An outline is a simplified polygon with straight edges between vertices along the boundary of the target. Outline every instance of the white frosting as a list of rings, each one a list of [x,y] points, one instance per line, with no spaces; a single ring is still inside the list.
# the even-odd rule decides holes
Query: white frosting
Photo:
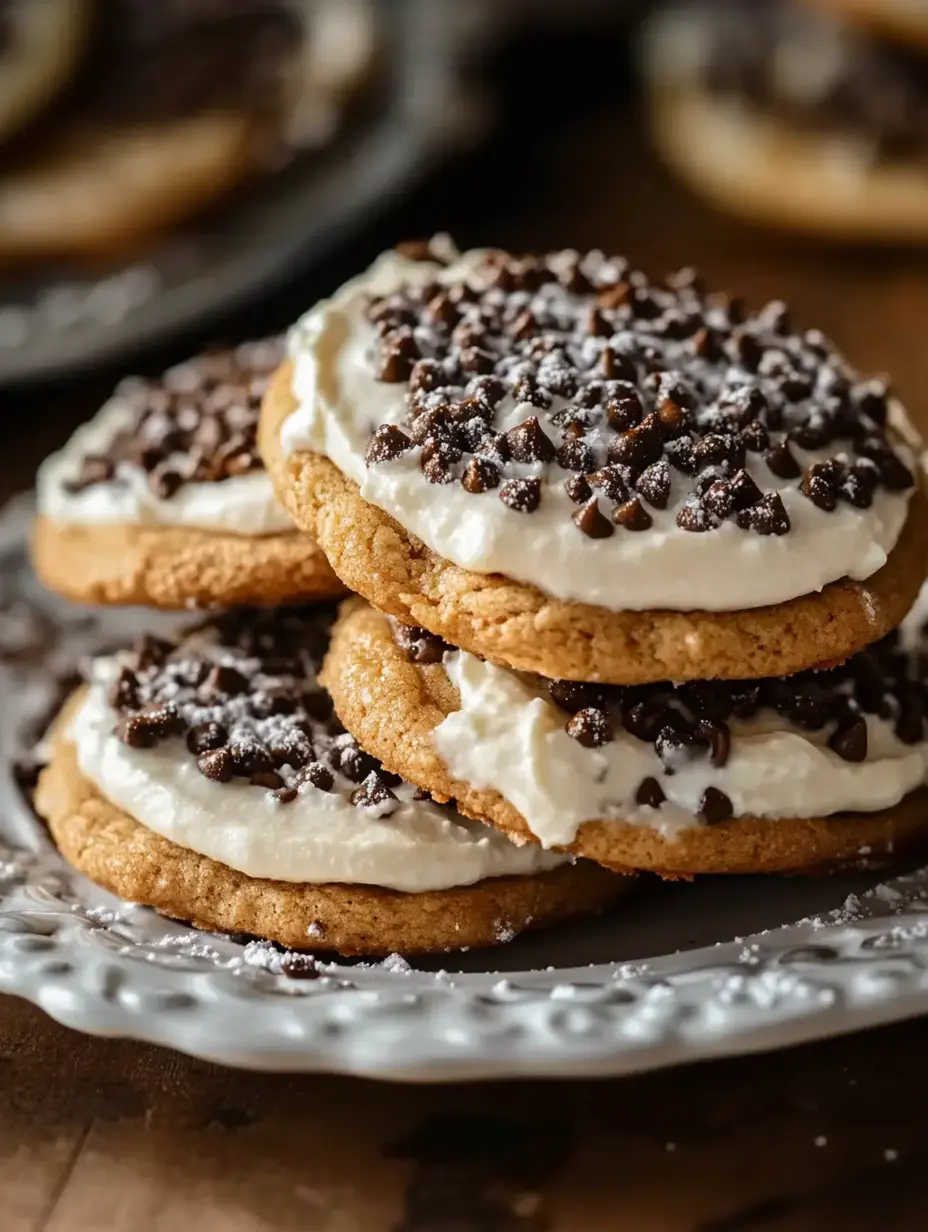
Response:
[[[584,820],[617,818],[671,835],[682,827],[700,824],[695,814],[705,788],[713,786],[730,797],[736,816],[767,818],[821,817],[843,811],[872,812],[892,806],[924,782],[928,773],[928,743],[912,746],[901,743],[887,722],[868,715],[868,755],[863,763],[847,763],[826,745],[826,732],[801,732],[787,725],[774,711],[762,711],[754,720],[731,723],[731,754],[725,767],[715,768],[707,758],[683,762],[669,776],[653,746],[620,729],[613,741],[599,748],[586,748],[564,731],[565,715],[528,678],[455,650],[444,657],[446,672],[461,694],[461,709],[447,716],[433,732],[434,745],[454,776],[478,788],[495,788],[519,811],[544,847],[569,843]],[[656,777],[667,799],[659,810],[637,805],[634,797],[643,778]]]
[[[433,263],[413,263],[392,252],[383,255],[368,272],[308,313],[291,333],[290,345],[295,364],[293,389],[299,406],[282,428],[282,443],[287,454],[306,449],[325,455],[360,487],[363,498],[386,512],[438,554],[464,568],[481,573],[501,573],[561,599],[584,602],[616,610],[678,609],[737,610],[770,605],[817,591],[838,578],[866,579],[882,567],[904,524],[910,495],[878,490],[871,508],[862,511],[842,502],[832,513],[821,510],[800,493],[797,481],[779,480],[754,453],[745,466],[764,491],[779,491],[793,528],[783,537],[746,533],[729,521],[710,533],[694,534],[677,527],[675,518],[693,481],[674,472],[671,498],[667,510],[649,509],[654,527],[644,534],[618,532],[608,539],[591,539],[580,533],[570,518],[575,507],[563,489],[568,472],[552,465],[539,508],[529,516],[509,509],[494,491],[471,495],[460,484],[430,485],[420,470],[420,447],[413,448],[393,461],[366,467],[365,455],[373,429],[381,423],[402,424],[407,414],[405,385],[376,381],[368,359],[377,334],[363,313],[368,295],[388,293],[404,283],[454,281],[480,265],[484,253],[471,251],[446,269]],[[506,430],[536,412],[508,397],[501,405],[500,430]],[[806,466],[829,455],[796,449],[797,459]],[[539,463],[520,466],[521,475],[540,473]]]
[[[49,457],[41,466],[36,479],[39,514],[59,523],[86,525],[117,524],[178,526],[207,531],[259,536],[293,530],[293,523],[275,498],[269,476],[262,469],[216,482],[186,482],[170,499],[161,499],[150,489],[145,472],[129,463],[119,464],[116,481],[95,484],[75,494],[68,491],[65,484],[79,474],[82,456],[89,453],[106,453],[115,434],[133,424],[136,412],[117,394],[86,424],[79,428],[61,451]]]
[[[557,866],[564,861],[533,844],[519,846],[489,827],[457,817],[451,809],[412,799],[414,789],[406,783],[395,789],[401,806],[387,817],[353,806],[345,793],[322,791],[307,784],[296,801],[280,805],[264,790],[236,780],[222,785],[204,777],[177,741],[142,751],[125,745],[113,734],[116,716],[106,701],[106,690],[119,660],[98,660],[88,699],[72,722],[69,735],[75,744],[80,771],[105,797],[143,825],[172,842],[234,868],[248,876],[288,882],[369,884],[413,893],[469,885],[489,877],[535,874]]]

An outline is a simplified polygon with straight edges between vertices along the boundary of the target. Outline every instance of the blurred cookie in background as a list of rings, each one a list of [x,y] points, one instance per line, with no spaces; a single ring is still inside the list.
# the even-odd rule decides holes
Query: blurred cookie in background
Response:
[[[0,9],[0,141],[5,140],[30,121],[68,80],[84,48],[89,24],[89,5],[81,0],[8,0]]]
[[[763,224],[842,239],[911,242],[928,240],[928,56],[921,50],[881,40],[788,0],[767,0],[751,5],[718,0],[666,7],[648,23],[642,45],[653,139],[665,160],[695,191],[723,210]]]
[[[82,61],[71,83],[59,72],[60,94],[0,156],[0,258],[119,256],[134,251],[146,238],[193,215],[252,176],[278,170],[304,149],[325,143],[336,131],[341,108],[373,62],[376,42],[370,8],[359,0],[172,0],[156,5],[147,0],[109,0],[92,8]],[[60,40],[82,5],[45,3],[35,6],[48,11],[46,41]]]
[[[831,14],[836,18],[860,25],[888,38],[928,47],[928,0],[804,0],[809,4]]]

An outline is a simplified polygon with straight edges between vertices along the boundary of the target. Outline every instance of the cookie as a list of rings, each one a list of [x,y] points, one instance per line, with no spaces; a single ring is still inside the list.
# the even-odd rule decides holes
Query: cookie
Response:
[[[297,524],[312,532],[345,585],[404,623],[423,626],[451,643],[505,665],[558,678],[636,684],[650,681],[785,675],[822,662],[842,659],[892,630],[911,607],[924,574],[928,511],[921,491],[911,501],[909,517],[885,565],[863,583],[845,580],[828,584],[821,592],[769,607],[729,613],[672,611],[625,612],[553,599],[539,589],[499,576],[462,569],[436,554],[375,505],[364,500],[357,485],[321,455],[301,451],[287,458],[280,444],[280,429],[296,408],[290,368],[283,367],[268,390],[259,427],[259,445],[277,491]]]
[[[337,126],[345,96],[361,77],[370,56],[370,35],[353,63],[345,53],[329,75],[320,70],[320,57],[339,48],[331,27],[339,25],[314,6],[271,0],[242,0],[221,6],[207,0],[183,4],[152,4],[138,0],[110,0],[105,20],[98,21],[67,105],[49,115],[34,140],[7,161],[0,179],[0,258],[116,257],[132,251],[156,234],[187,219],[228,194],[251,176],[277,170],[302,150],[329,141]]]
[[[645,70],[649,81],[651,128],[663,158],[692,188],[719,208],[758,223],[849,240],[923,241],[928,235],[928,85],[923,52],[875,41],[786,3],[767,4],[756,11],[717,2],[670,10],[653,21],[644,44]]]
[[[0,141],[7,140],[39,113],[66,84],[82,51],[89,23],[89,3],[84,0],[15,0],[4,5],[0,22]]]
[[[349,600],[335,629],[322,677],[344,725],[387,766],[441,798],[454,797],[461,812],[490,822],[515,838],[530,839],[616,867],[642,868],[675,878],[698,874],[803,871],[900,852],[928,840],[928,738],[924,662],[911,644],[885,643],[860,655],[843,668],[784,680],[610,689],[524,677],[443,646],[423,631],[400,629],[358,600]]]
[[[174,608],[239,604],[269,604],[337,594],[343,589],[318,546],[295,527],[277,501],[256,452],[255,431],[261,396],[282,351],[279,339],[269,339],[226,351],[207,353],[170,369],[156,380],[130,379],[122,382],[98,415],[41,467],[38,477],[38,516],[31,544],[37,572],[52,589],[81,602]]]
[[[50,735],[51,760],[39,780],[35,804],[66,859],[114,893],[206,928],[255,934],[291,947],[361,954],[428,951],[498,943],[529,927],[603,908],[628,886],[630,880],[528,845],[519,846],[490,828],[467,820],[386,771],[342,730],[314,673],[328,642],[331,614],[319,609],[232,612],[195,627],[171,641],[145,636],[132,651],[93,663],[90,686],[73,697]]]
[[[923,49],[928,47],[928,6],[917,0],[861,0],[800,0],[804,5],[815,8],[841,21],[858,25],[883,37]]]

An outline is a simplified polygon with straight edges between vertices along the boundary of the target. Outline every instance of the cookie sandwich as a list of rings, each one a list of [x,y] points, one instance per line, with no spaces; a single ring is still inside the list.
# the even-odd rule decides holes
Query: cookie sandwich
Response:
[[[643,46],[652,130],[663,159],[698,193],[723,210],[763,224],[854,240],[923,241],[928,238],[928,49],[887,40],[878,33],[856,28],[796,0],[767,0],[743,6],[729,0],[699,0],[667,9],[652,20]],[[871,12],[905,8],[914,16],[916,5],[868,3]],[[835,10],[864,8],[843,0],[820,7]],[[928,9],[921,23],[928,29]]]
[[[928,841],[928,661],[924,602],[903,628],[834,668],[772,679],[607,686],[548,679],[499,666],[443,643],[427,631],[401,625],[357,600],[348,600],[334,632],[323,678],[345,727],[386,766],[441,799],[453,797],[464,814],[486,820],[511,836],[617,867],[644,869],[674,878],[697,874],[815,871],[844,864],[875,861]]]
[[[276,499],[255,447],[256,425],[262,394],[283,353],[280,340],[271,339],[202,355],[172,368],[155,380],[125,379],[96,417],[77,431],[62,451],[43,463],[37,478],[38,510],[32,545],[35,568],[48,586],[69,598],[95,604],[140,604],[159,608],[272,603],[335,595],[343,589],[316,543],[297,529]]]
[[[928,525],[924,496],[915,483],[915,436],[884,383],[861,379],[820,331],[798,329],[781,301],[752,313],[739,298],[709,293],[691,269],[656,283],[623,259],[571,251],[524,258],[487,250],[460,255],[445,241],[387,253],[367,272],[308,313],[291,334],[290,357],[267,389],[258,444],[279,496],[297,524],[316,537],[340,579],[381,611],[495,663],[553,678],[625,684],[784,675],[845,658],[891,631],[913,604],[924,572]]]
[[[49,760],[39,779],[34,803],[63,855],[75,867],[114,894],[207,929],[250,934],[290,947],[366,955],[436,951],[500,943],[524,929],[603,909],[632,882],[596,866],[511,840],[493,829],[467,820],[382,767],[341,727],[315,674],[327,647],[331,617],[323,608],[235,611],[203,623],[172,640],[143,637],[133,651],[94,661],[88,683],[66,706],[48,739]]]
[[[46,13],[49,38],[66,39],[79,14],[84,37],[73,78],[7,153],[0,178],[0,256],[7,258],[68,257],[98,259],[124,254],[157,233],[202,212],[250,179],[276,171],[306,150],[322,146],[334,137],[350,96],[362,85],[372,67],[376,46],[374,14],[367,0],[159,0],[72,0],[66,4],[21,0],[10,8]]]

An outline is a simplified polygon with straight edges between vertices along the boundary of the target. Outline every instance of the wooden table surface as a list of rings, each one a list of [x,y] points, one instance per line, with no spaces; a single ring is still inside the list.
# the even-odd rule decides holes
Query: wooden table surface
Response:
[[[928,1089],[928,1023],[916,1022],[785,1052],[615,1082],[408,1088],[325,1078],[252,1075],[224,1070],[134,1042],[88,1039],[60,1027],[23,1003],[0,998],[0,1231],[5,1232],[154,1232],[280,1229],[319,1232],[803,1232],[818,1228],[889,1232],[928,1228],[928,1153],[922,1121]],[[716,282],[758,299],[786,297],[801,320],[831,332],[863,369],[890,372],[919,420],[928,428],[928,261],[908,252],[832,250],[743,230],[706,214],[644,157],[622,119],[605,105],[592,115],[529,136],[503,169],[493,156],[470,160],[386,225],[390,240],[448,225],[466,242],[497,242],[522,247],[570,244],[626,251],[653,273],[695,262]],[[36,420],[23,411],[0,458],[0,496],[28,484],[31,468],[98,397],[94,383],[54,394],[54,412]],[[378,232],[359,244],[349,260],[358,261],[386,238]],[[274,310],[285,315],[298,307],[292,297]]]

